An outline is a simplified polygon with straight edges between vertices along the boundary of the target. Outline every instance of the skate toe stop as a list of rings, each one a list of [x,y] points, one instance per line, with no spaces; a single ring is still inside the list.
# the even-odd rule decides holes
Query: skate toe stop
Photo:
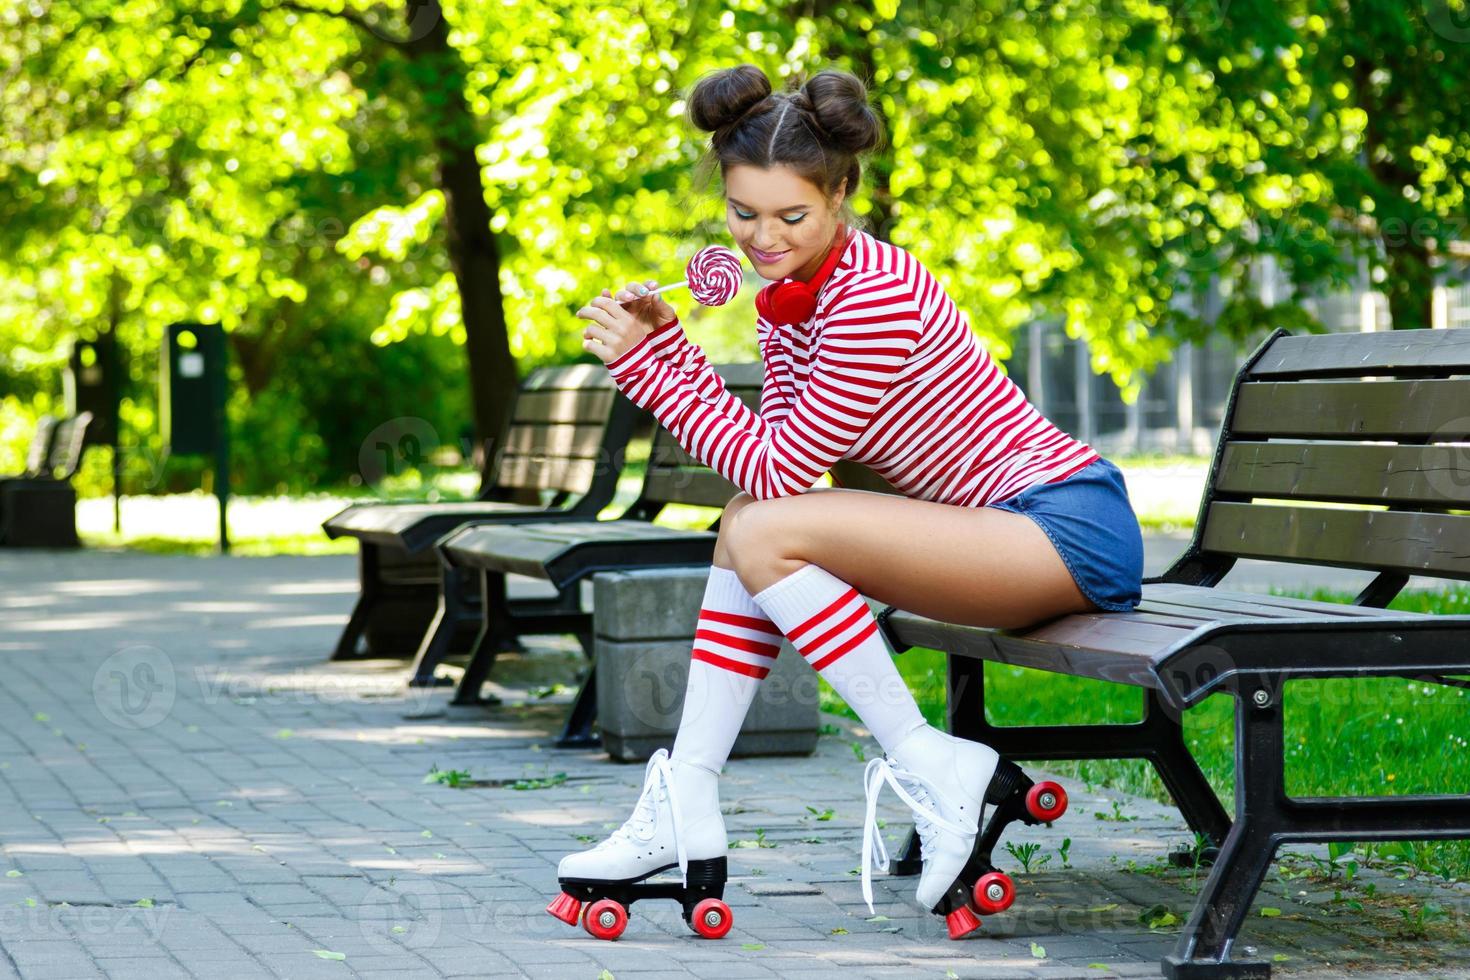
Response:
[[[581,908],[581,901],[563,891],[547,906],[547,910],[550,914],[569,925],[576,926]]]
[[[946,921],[950,939],[959,939],[980,927],[980,920],[967,904],[946,915]]]

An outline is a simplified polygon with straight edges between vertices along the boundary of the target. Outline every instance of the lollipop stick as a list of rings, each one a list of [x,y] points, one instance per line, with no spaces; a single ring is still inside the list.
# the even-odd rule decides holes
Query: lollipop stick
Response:
[[[687,286],[688,281],[684,280],[679,282],[659,287],[649,292],[626,301],[620,301],[620,305],[638,300],[647,298],[649,296],[656,295],[662,292]]]

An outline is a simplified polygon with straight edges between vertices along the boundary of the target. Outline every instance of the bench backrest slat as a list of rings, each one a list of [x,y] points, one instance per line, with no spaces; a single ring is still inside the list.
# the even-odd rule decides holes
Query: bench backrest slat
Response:
[[[1191,550],[1163,578],[1182,582],[1194,575],[1213,585],[1237,557],[1375,570],[1383,577],[1418,575],[1470,580],[1470,515],[1452,513],[1470,505],[1470,330],[1417,330],[1295,335],[1277,329],[1254,351],[1235,379]]]
[[[27,453],[24,475],[30,477],[42,476],[49,457],[57,422],[54,416],[45,413],[37,419],[35,431]]]
[[[580,365],[537,369],[521,383],[502,442],[496,450],[491,484],[498,489],[530,488],[589,494],[596,477],[610,466],[621,466],[621,461],[601,459],[614,415],[621,409],[631,418],[637,411],[628,403],[618,406],[620,395],[603,365]]]
[[[84,447],[86,430],[93,417],[91,412],[85,411],[57,422],[45,467],[40,475],[64,481],[71,479],[79,468]]]
[[[1296,436],[1334,438],[1386,439],[1435,437],[1439,441],[1465,438],[1470,432],[1470,378],[1446,379],[1329,381],[1252,381],[1241,384],[1232,427],[1232,435],[1267,434],[1275,437]]]
[[[690,455],[662,425],[656,425],[651,442],[648,466],[638,509],[643,505],[683,504],[723,508],[741,489]],[[759,411],[763,370],[761,363],[713,364],[728,390],[753,410]]]
[[[1230,440],[1226,445],[1214,487],[1222,493],[1285,499],[1305,499],[1343,503],[1362,503],[1470,509],[1470,446],[1356,444],[1301,440],[1277,441]]]
[[[1464,372],[1470,361],[1470,333],[1459,330],[1414,329],[1365,332],[1352,331],[1322,334],[1284,335],[1270,343],[1270,347],[1250,369],[1252,380],[1284,375],[1296,378],[1335,376],[1359,377],[1390,374],[1398,377],[1443,376]]]
[[[1470,579],[1470,516],[1395,511],[1293,506],[1267,506],[1217,500],[1212,504],[1202,545],[1208,550],[1225,551],[1237,556],[1392,571],[1407,574]]]

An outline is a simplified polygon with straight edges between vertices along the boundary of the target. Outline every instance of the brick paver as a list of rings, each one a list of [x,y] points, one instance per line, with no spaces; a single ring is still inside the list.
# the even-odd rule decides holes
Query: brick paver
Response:
[[[665,978],[1070,977],[1155,976],[1178,926],[1149,929],[1139,914],[1159,904],[1182,918],[1192,902],[1190,873],[1162,869],[1162,855],[1190,837],[1173,809],[1064,780],[1074,807],[1054,828],[1014,830],[1008,840],[1038,842],[1049,863],[1027,876],[1005,855],[1021,886],[1016,906],[961,943],[945,939],[943,924],[911,901],[917,879],[874,876],[876,919],[860,898],[861,766],[851,746],[878,751],[867,733],[838,717],[812,758],[732,760],[721,785],[730,839],[775,845],[731,848],[732,934],[716,943],[693,936],[672,902],[638,902],[622,939],[602,943],[547,916],[558,858],[603,836],[630,814],[644,767],[609,763],[601,752],[551,748],[567,699],[530,697],[535,686],[571,679],[578,660],[572,644],[548,642],[496,666],[508,703],[496,709],[449,709],[447,690],[402,692],[402,662],[325,663],[356,590],[350,558],[205,559],[99,552],[0,555],[0,973],[0,977],[426,977]],[[1362,913],[1333,898],[1334,885],[1299,872],[1307,864],[1279,861],[1258,904],[1282,914],[1252,917],[1239,942],[1286,973],[1464,976],[1466,890],[1380,874]],[[483,781],[566,774],[566,782],[540,790],[424,785],[430,767],[465,769]],[[1402,938],[1395,903],[1430,901],[1447,911],[1423,939]],[[891,849],[901,844],[907,813],[890,793],[881,805]],[[1072,839],[1067,869],[1057,853],[1064,836]],[[1131,820],[1111,821],[1114,799]],[[818,821],[807,806],[835,814]]]

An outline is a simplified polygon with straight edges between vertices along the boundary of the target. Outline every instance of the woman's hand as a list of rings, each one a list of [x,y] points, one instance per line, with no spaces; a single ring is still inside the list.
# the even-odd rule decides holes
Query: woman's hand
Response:
[[[657,283],[651,279],[646,284],[630,283],[614,297],[606,288],[586,306],[577,311],[577,316],[592,322],[584,331],[584,349],[591,351],[606,364],[630,350],[654,329],[676,319],[676,314],[673,308],[659,296],[650,291]]]

